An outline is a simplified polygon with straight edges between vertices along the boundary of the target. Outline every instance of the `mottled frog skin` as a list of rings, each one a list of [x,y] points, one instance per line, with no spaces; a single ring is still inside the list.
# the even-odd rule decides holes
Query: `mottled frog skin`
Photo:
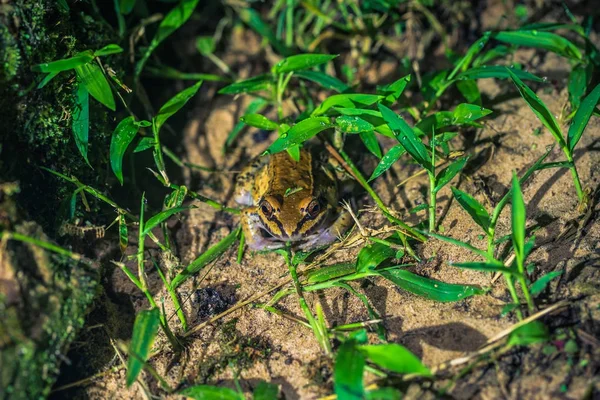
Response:
[[[339,175],[329,160],[303,148],[300,152],[300,159],[297,163],[285,152],[260,156],[250,163],[240,174],[237,179],[235,201],[244,206],[241,218],[242,228],[249,248],[253,250],[269,250],[281,248],[289,241],[293,246],[305,251],[332,243],[352,226],[352,219],[348,212],[339,205],[338,188]]]

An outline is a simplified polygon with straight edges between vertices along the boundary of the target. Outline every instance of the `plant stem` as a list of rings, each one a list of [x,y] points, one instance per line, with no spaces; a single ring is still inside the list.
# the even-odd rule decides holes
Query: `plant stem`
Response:
[[[568,160],[573,164],[570,168],[571,173],[573,177],[574,183],[579,200],[581,204],[583,204],[587,201],[585,192],[583,191],[578,172],[573,161],[571,156],[571,159]]]
[[[429,193],[430,197],[429,202],[429,232],[435,232],[436,228],[436,193],[434,189],[436,184],[435,177],[434,173],[429,172]]]
[[[509,291],[514,304],[520,304],[520,301],[517,294],[512,277],[508,274],[505,273],[503,274],[506,280]],[[517,307],[516,312],[517,316],[519,320],[523,320],[523,316],[521,310]]]

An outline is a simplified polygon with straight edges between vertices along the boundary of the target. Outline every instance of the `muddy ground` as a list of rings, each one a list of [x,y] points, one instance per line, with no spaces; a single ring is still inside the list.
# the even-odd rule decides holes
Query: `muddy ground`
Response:
[[[536,264],[535,277],[557,269],[565,271],[536,301],[541,309],[566,298],[570,305],[542,319],[553,331],[575,336],[577,351],[565,351],[564,342],[555,339],[553,353],[544,344],[525,349],[514,349],[473,366],[459,378],[460,367],[444,372],[436,383],[407,383],[407,398],[434,398],[436,390],[447,386],[450,398],[513,399],[586,398],[594,384],[596,396],[600,389],[597,375],[600,359],[600,294],[600,224],[592,217],[581,231],[574,228],[573,221],[580,221],[575,190],[569,171],[549,169],[538,172],[523,187],[529,229],[536,227],[537,246],[530,259]],[[234,387],[234,372],[238,370],[241,387],[249,393],[260,379],[279,384],[285,399],[310,399],[331,394],[331,365],[323,356],[311,331],[295,322],[255,307],[245,307],[190,337],[183,357],[175,358],[162,332],[156,345],[163,351],[150,362],[173,387],[183,380]],[[436,303],[403,291],[381,278],[351,285],[364,294],[383,318],[389,341],[405,345],[431,367],[476,351],[492,337],[517,322],[514,315],[500,318],[501,309],[510,299],[502,278],[492,283],[490,274],[453,268],[448,263],[476,259],[463,249],[433,240],[417,248],[425,261],[410,270],[445,282],[491,286],[491,292],[455,303]],[[462,131],[453,146],[471,156],[463,174],[452,183],[491,209],[510,187],[512,172],[523,173],[555,140],[542,126],[509,81],[479,80],[478,84],[485,96],[483,105],[494,110],[482,129]],[[236,262],[237,246],[229,251],[195,280],[183,284],[179,292],[191,327],[239,302],[280,282],[289,272],[278,254],[252,254],[246,250],[241,265]],[[233,172],[267,147],[273,138],[254,130],[245,131],[230,154],[223,156],[222,145],[242,112],[246,100],[216,95],[214,86],[206,85],[190,114],[179,151],[187,162]],[[184,266],[235,228],[239,220],[198,202],[193,210],[172,227],[178,257]],[[375,181],[374,188],[388,205],[411,223],[425,219],[424,211],[410,215],[407,210],[425,201],[426,179],[418,177],[397,188],[398,183],[416,173],[416,167],[398,161],[392,170]],[[557,116],[567,102],[566,79],[569,72],[565,60],[548,54],[543,60],[528,51],[520,51],[516,57],[539,76],[547,76],[550,82],[537,93]],[[305,295],[312,309],[320,301],[330,326],[370,319],[364,304],[341,289],[331,289]],[[486,245],[477,226],[452,198],[449,186],[439,192],[438,216],[444,234],[482,248]],[[593,117],[576,151],[576,162],[582,182],[594,194],[600,181],[600,120]],[[189,169],[181,184],[232,207],[233,173],[210,174]],[[107,374],[77,391],[78,395],[91,398],[146,398],[140,385],[125,389],[125,370]],[[121,311],[131,298],[135,312],[148,307],[146,300],[121,271],[116,269],[106,284],[109,298],[122,300]],[[372,209],[373,202],[363,195],[360,224],[376,229],[388,222]],[[303,317],[296,296],[288,296],[277,307],[292,316]],[[337,252],[327,263],[355,260],[359,247]],[[168,296],[155,272],[148,272],[151,291],[168,300]],[[497,238],[510,232],[510,205],[499,220]],[[229,55],[242,65],[249,52],[233,48]],[[255,36],[247,32],[242,39],[246,49],[259,46]],[[556,147],[546,161],[563,161],[563,153]],[[173,314],[171,302],[165,299],[167,314]],[[147,375],[151,392],[158,384]],[[388,81],[399,78],[392,71],[385,77]],[[177,318],[172,318],[171,327],[179,329]],[[258,73],[249,65],[244,74]],[[593,217],[600,209],[595,201]],[[117,358],[106,365],[119,365]],[[392,143],[381,141],[386,150]]]

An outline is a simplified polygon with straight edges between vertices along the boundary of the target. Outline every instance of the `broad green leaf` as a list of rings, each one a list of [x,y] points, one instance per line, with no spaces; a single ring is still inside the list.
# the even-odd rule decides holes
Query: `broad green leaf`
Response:
[[[279,129],[279,124],[273,121],[262,115],[258,114],[246,114],[240,118],[241,121],[250,126],[266,130],[275,130]]]
[[[342,115],[347,116],[357,116],[373,125],[375,131],[383,135],[391,138],[395,138],[395,136],[391,129],[387,125],[380,112],[376,110],[354,108],[334,107],[334,110]]]
[[[104,74],[99,66],[94,63],[88,63],[83,65],[75,67],[75,71],[80,81],[86,88],[90,95],[111,110],[115,112],[115,103],[111,88]]]
[[[569,77],[568,87],[569,99],[571,106],[571,110],[578,110],[581,103],[581,99],[584,95],[586,91],[588,82],[587,66],[583,64],[579,64],[573,68]]]
[[[384,100],[390,104],[394,104],[401,95],[411,79],[411,75],[407,75],[394,82],[384,86],[377,89],[377,93],[386,96]]]
[[[467,193],[453,187],[452,186],[452,191],[455,198],[464,210],[472,217],[473,221],[477,223],[487,234],[489,231],[490,217],[486,209],[475,199]]]
[[[326,89],[330,89],[335,91],[341,93],[349,89],[348,85],[347,85],[340,80],[330,75],[317,71],[303,70],[305,71],[296,71],[293,76],[296,77],[314,82],[318,84],[322,87]]]
[[[429,155],[425,146],[415,134],[413,130],[403,119],[390,109],[379,102],[378,107],[384,119],[395,134],[397,139],[416,162],[429,171],[433,171],[433,167],[431,163],[431,158]]]
[[[196,47],[200,53],[201,54],[206,56],[206,55],[214,53],[216,45],[213,37],[211,36],[201,36],[196,39]]]
[[[254,390],[253,395],[253,400],[277,400],[279,393],[279,388],[277,384],[269,383],[264,381],[260,381]]]
[[[312,116],[316,116],[321,115],[328,111],[331,107],[356,108],[362,106],[369,106],[374,104],[384,98],[384,96],[369,94],[337,94],[329,97],[311,113]]]
[[[230,388],[224,387],[219,387],[207,385],[194,385],[178,392],[178,394],[196,400],[242,400],[245,398],[236,391]]]
[[[560,276],[564,271],[560,270],[561,271],[553,271],[543,275],[533,283],[530,287],[530,292],[533,297],[539,294],[544,291],[548,284],[554,279]]]
[[[199,0],[181,0],[164,18],[161,22],[151,42],[143,56],[136,65],[135,70],[135,76],[139,76],[146,62],[152,53],[160,43],[183,25],[189,18],[192,14]]]
[[[475,104],[462,103],[457,106],[453,112],[453,118],[452,125],[459,125],[474,121],[484,117],[492,113],[492,111]]]
[[[382,158],[369,179],[369,182],[373,180],[382,174],[390,168],[402,155],[406,153],[405,149],[400,143],[391,148]]]
[[[471,80],[491,78],[500,78],[502,79],[510,77],[509,71],[523,80],[529,80],[537,82],[544,82],[545,80],[523,70],[499,65],[500,66],[483,66],[475,68],[472,68],[458,75],[456,79],[461,80]]]
[[[154,119],[156,127],[155,129],[159,130],[166,121],[169,118],[178,111],[197,93],[199,89],[202,84],[202,81],[197,82],[197,83],[178,93],[163,105]]]
[[[54,61],[52,62],[39,64],[32,67],[32,70],[36,72],[43,72],[45,73],[58,72],[70,70],[88,63],[92,61],[94,58],[93,52],[91,50],[87,50],[78,54],[71,58]]]
[[[250,102],[245,111],[246,114],[250,114],[257,113],[261,111],[266,107],[268,103],[265,99],[258,97]],[[225,152],[227,148],[229,148],[245,126],[246,126],[243,121],[239,121],[228,135],[224,147],[223,152]]]
[[[249,93],[268,89],[272,82],[272,75],[259,75],[251,78],[233,83],[220,89],[218,93],[221,94],[230,94]]]
[[[476,81],[472,79],[467,80],[460,80],[456,82],[457,88],[465,98],[468,103],[472,103],[481,106],[481,94],[478,88]]]
[[[467,161],[468,157],[465,157],[460,159],[452,161],[450,165],[441,171],[439,173],[436,177],[436,185],[432,192],[436,193],[440,191],[442,188],[452,180],[463,168]]]
[[[525,231],[526,217],[526,210],[518,178],[514,172],[513,174],[512,201],[512,234],[513,248],[519,265],[523,265],[524,259]]]
[[[153,137],[143,137],[138,143],[133,152],[136,153],[144,151],[153,148],[155,145],[155,141]]]
[[[131,343],[129,349],[129,357],[127,365],[127,374],[126,383],[128,387],[134,383],[142,369],[144,364],[147,359],[158,330],[160,313],[157,307],[152,309],[140,311],[136,316]]]
[[[379,143],[375,134],[373,131],[366,131],[361,133],[360,131],[359,136],[367,149],[380,160],[382,157],[381,149]]]
[[[550,32],[533,30],[529,31],[510,31],[496,32],[492,34],[493,38],[499,41],[516,45],[544,49],[566,57],[581,60],[582,56],[581,51],[571,42],[565,38],[556,34]]]
[[[123,52],[122,48],[116,44],[109,44],[98,50],[94,52],[94,56],[97,57],[109,55],[113,54],[117,54]]]
[[[340,263],[337,264],[326,266],[311,271],[307,273],[307,283],[312,284],[324,282],[330,280],[356,272],[356,267],[354,263]]]
[[[304,120],[291,127],[288,131],[282,134],[279,138],[275,140],[267,150],[268,153],[274,154],[287,149],[295,145],[298,145],[310,139],[322,131],[332,127],[327,117],[312,117]]]
[[[76,103],[72,113],[73,118],[72,121],[72,129],[76,145],[87,164],[91,166],[88,159],[88,148],[89,126],[89,96],[86,87],[80,82],[78,81],[76,95]]]
[[[554,116],[546,106],[530,88],[526,85],[513,73],[509,71],[510,76],[517,87],[520,93],[536,116],[539,118],[543,125],[547,127],[555,138],[561,148],[565,148],[566,146],[565,141],[560,128]]]
[[[189,209],[192,207],[174,207],[160,212],[152,217],[145,222],[142,234],[144,236],[148,235],[155,227],[169,218],[173,215]]]
[[[500,262],[461,262],[457,263],[450,263],[450,265],[460,268],[473,270],[487,272],[499,272],[512,274],[517,272],[513,270],[506,267]]]
[[[280,54],[284,56],[290,55],[290,50],[279,40],[277,38],[274,32],[272,31],[271,26],[263,21],[258,11],[257,11],[252,8],[241,8],[237,13],[238,17],[245,23],[258,33],[262,37],[266,38],[273,48]]]
[[[391,344],[371,345],[362,345],[358,347],[370,361],[385,369],[401,374],[416,374],[428,377],[432,375],[430,370],[422,364],[421,360],[406,348],[398,344],[392,343]]]
[[[133,9],[135,5],[136,1],[137,0],[120,0],[119,2],[120,8],[119,6],[120,12],[120,13],[124,15],[128,15]]]
[[[459,301],[471,296],[476,295],[483,294],[485,291],[477,287],[469,285],[451,284],[417,275],[408,271],[400,269],[389,269],[380,272],[380,275],[389,280],[401,288],[412,293],[434,301],[445,302],[450,302]]]
[[[233,245],[239,234],[240,227],[232,232],[220,241],[208,249],[198,257],[183,270],[175,276],[171,283],[171,287],[174,289],[184,282],[186,279],[200,271],[203,267],[217,258]]]
[[[569,150],[572,152],[580,139],[596,106],[600,100],[600,83],[592,91],[589,95],[584,98],[574,117],[568,132],[568,142]]]
[[[336,118],[336,124],[341,131],[345,133],[352,133],[371,132],[374,130],[374,126],[361,118],[356,116],[351,116],[343,115]]]
[[[365,357],[358,347],[355,340],[348,340],[341,345],[335,358],[334,373],[334,387],[335,393],[339,399],[350,400],[362,400],[364,396],[363,374],[365,366]]]
[[[535,320],[518,328],[511,333],[508,338],[508,345],[512,346],[517,345],[525,346],[528,345],[547,341],[550,338],[547,327],[539,320]]]
[[[395,250],[385,244],[376,242],[363,247],[358,254],[356,265],[356,271],[361,272],[366,272],[374,269],[383,262],[395,256],[396,252]]]
[[[122,165],[123,157],[128,147],[135,137],[139,129],[139,125],[135,123],[135,118],[131,116],[122,120],[117,126],[112,135],[110,147],[110,160],[112,169],[122,186],[123,184],[123,180]]]
[[[339,55],[321,54],[298,54],[285,58],[273,66],[272,72],[276,74],[296,71],[308,69],[312,67],[326,63],[337,57]]]

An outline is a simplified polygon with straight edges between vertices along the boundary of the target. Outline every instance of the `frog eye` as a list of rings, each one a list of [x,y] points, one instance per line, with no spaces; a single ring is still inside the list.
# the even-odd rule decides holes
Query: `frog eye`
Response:
[[[321,206],[318,200],[314,199],[310,203],[306,209],[307,214],[312,218],[316,218],[320,212],[321,210]]]
[[[271,219],[273,215],[273,212],[274,210],[272,206],[267,200],[263,200],[260,204],[260,208],[261,212],[265,215],[266,218]]]

